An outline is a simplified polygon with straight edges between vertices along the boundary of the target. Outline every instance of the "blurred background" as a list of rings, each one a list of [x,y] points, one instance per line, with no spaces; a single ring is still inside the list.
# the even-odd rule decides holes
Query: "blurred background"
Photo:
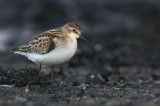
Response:
[[[160,29],[160,4],[159,0],[105,0],[35,0],[29,1],[25,0],[1,0],[0,4],[0,61],[1,67],[12,67],[21,66],[26,63],[27,64],[32,62],[26,60],[26,58],[12,54],[8,50],[15,47],[28,42],[35,37],[44,31],[59,27],[69,22],[73,21],[79,24],[82,28],[82,34],[89,42],[89,43],[80,40],[79,49],[76,56],[71,60],[70,66],[85,66],[90,68],[98,67],[101,69],[106,69],[106,67],[133,66],[146,66],[153,67],[157,68],[160,63]]]

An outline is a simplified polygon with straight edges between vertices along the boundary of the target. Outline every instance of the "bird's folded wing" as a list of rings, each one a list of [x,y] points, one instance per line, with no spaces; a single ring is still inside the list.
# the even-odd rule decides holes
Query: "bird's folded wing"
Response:
[[[55,44],[53,40],[53,39],[58,36],[56,36],[52,33],[48,32],[45,32],[43,33],[37,37],[27,44],[25,45],[20,46],[18,49],[19,49],[18,51],[30,53],[45,54],[49,52],[55,48]]]

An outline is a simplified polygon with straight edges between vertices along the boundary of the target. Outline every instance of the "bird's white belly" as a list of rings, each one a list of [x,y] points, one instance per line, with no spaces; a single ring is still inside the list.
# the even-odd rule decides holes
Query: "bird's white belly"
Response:
[[[30,60],[33,62],[46,65],[52,66],[56,65],[61,64],[69,60],[73,57],[76,52],[77,48],[77,42],[69,46],[64,47],[60,47],[56,48],[48,53],[46,54],[29,53],[17,52],[17,54],[20,54],[25,56]]]

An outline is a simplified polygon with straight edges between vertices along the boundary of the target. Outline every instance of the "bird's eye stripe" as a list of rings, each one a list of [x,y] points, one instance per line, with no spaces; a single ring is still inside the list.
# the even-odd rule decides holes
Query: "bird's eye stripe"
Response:
[[[74,30],[73,28],[73,32],[76,32],[75,28]]]
[[[78,32],[74,29],[73,28],[73,32],[78,34]]]

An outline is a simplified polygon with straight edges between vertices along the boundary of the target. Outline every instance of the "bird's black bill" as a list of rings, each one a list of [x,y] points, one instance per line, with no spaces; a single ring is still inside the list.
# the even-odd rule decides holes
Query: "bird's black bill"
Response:
[[[81,35],[80,34],[80,38],[84,40],[85,42],[89,43],[88,40],[87,40]]]

